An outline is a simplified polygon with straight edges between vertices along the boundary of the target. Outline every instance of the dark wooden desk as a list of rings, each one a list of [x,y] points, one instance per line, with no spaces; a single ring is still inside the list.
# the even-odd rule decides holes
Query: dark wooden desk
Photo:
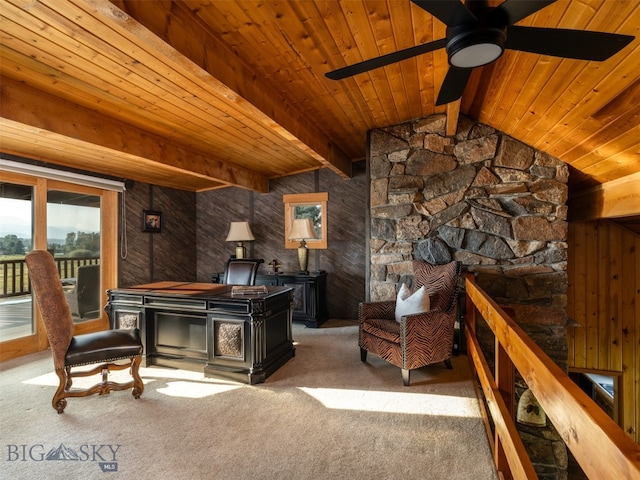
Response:
[[[231,285],[179,282],[158,282],[133,287],[109,290],[106,310],[110,318],[111,328],[140,328],[144,348],[143,366],[157,365],[203,371],[206,376],[219,377],[252,384],[264,382],[266,378],[295,355],[292,336],[292,289],[283,287],[267,287],[267,293],[262,295],[231,296]]]

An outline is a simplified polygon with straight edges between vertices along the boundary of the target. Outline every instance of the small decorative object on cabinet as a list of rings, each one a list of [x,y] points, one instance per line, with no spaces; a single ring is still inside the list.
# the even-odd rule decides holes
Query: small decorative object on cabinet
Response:
[[[276,275],[280,273],[279,268],[281,267],[281,263],[276,259],[272,259],[274,260],[268,264],[269,272],[269,274]]]
[[[309,327],[316,328],[328,319],[327,304],[327,271],[321,271],[307,274],[288,273],[284,272],[277,275],[259,273],[256,277],[255,285],[278,286],[284,286],[293,288],[293,322],[303,323]],[[223,281],[223,275],[215,272],[211,277],[213,283],[219,283]]]

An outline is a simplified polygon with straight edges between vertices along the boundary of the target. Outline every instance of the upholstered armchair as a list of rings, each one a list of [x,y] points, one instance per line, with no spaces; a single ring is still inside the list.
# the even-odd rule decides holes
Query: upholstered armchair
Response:
[[[414,287],[417,291],[422,285],[429,296],[430,308],[428,312],[404,315],[396,322],[396,301],[367,302],[359,304],[359,344],[362,362],[366,361],[368,351],[401,369],[404,386],[408,386],[410,382],[410,371],[424,366],[443,361],[448,368],[452,368],[450,360],[453,349],[454,329],[461,264],[455,261],[444,265],[432,265],[422,260],[413,260]]]
[[[261,259],[237,259],[229,259],[226,264],[223,279],[223,283],[227,284],[242,285],[255,285],[256,276],[260,265],[265,260]]]
[[[51,254],[43,250],[36,250],[26,255],[29,276],[41,314],[52,352],[54,367],[59,380],[59,384],[52,401],[53,408],[62,414],[66,406],[68,397],[83,397],[97,393],[101,395],[114,391],[132,389],[132,394],[137,400],[143,392],[144,385],[138,372],[143,348],[138,329],[108,330],[74,336],[74,324],[70,308],[65,296],[55,262]],[[72,389],[72,378],[97,375],[101,373],[101,381],[87,389]],[[108,380],[109,371],[130,369],[132,380],[125,383],[118,383]],[[72,370],[74,367],[97,364],[93,369]]]

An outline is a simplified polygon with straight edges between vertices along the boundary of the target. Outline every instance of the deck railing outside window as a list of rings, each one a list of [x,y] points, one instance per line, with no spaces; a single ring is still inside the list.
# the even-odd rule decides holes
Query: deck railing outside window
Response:
[[[10,260],[0,260],[0,282],[2,287],[0,293],[0,298],[10,297],[31,294],[28,272],[24,259],[12,259]],[[55,259],[62,282],[71,283],[75,280],[77,268],[83,265],[100,264],[100,258],[88,257],[56,257]]]

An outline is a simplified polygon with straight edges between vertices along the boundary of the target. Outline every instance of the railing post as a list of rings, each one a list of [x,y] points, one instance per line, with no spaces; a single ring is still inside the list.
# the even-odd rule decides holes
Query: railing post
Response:
[[[514,376],[514,367],[509,357],[507,352],[496,336],[495,341],[495,372],[494,376],[498,392],[503,400],[511,420],[515,420],[515,413],[514,390],[515,385]],[[497,469],[502,472],[506,478],[512,478],[510,469],[501,439],[496,431],[494,442],[495,446],[494,459]]]
[[[476,328],[476,308],[472,300],[469,295],[465,295],[466,304],[465,309],[465,313],[464,322],[465,328],[468,328],[473,331],[475,336]],[[475,278],[473,273],[468,272],[464,274],[465,278],[470,280],[468,281],[474,281]]]

